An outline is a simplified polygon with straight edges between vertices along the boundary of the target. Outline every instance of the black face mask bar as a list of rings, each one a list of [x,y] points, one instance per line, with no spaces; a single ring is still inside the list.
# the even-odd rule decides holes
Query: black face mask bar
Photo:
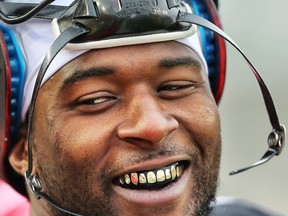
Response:
[[[64,209],[55,203],[48,195],[41,191],[42,189],[41,183],[38,177],[32,174],[32,145],[30,139],[33,123],[33,119],[36,100],[41,84],[43,78],[50,64],[61,49],[69,43],[74,44],[92,41],[121,38],[131,36],[147,35],[161,33],[168,33],[178,31],[185,31],[189,29],[192,24],[205,27],[221,36],[240,52],[248,64],[258,81],[273,130],[268,137],[268,149],[259,161],[250,166],[230,172],[230,175],[234,175],[265,163],[275,156],[280,154],[284,146],[286,133],[284,125],[280,124],[273,100],[267,87],[256,69],[238,46],[228,35],[215,25],[203,18],[187,12],[185,5],[176,0],[158,1],[158,5],[153,1],[145,1],[150,3],[146,5],[140,5],[135,13],[133,19],[129,16],[131,12],[125,9],[125,4],[131,3],[136,5],[142,1],[122,0],[121,11],[115,12],[110,1],[90,0],[76,0],[68,7],[49,5],[52,1],[44,1],[39,5],[24,3],[0,3],[0,19],[10,24],[20,23],[33,17],[44,18],[48,19],[57,18],[60,34],[53,44],[50,48],[42,64],[35,84],[28,117],[28,133],[27,137],[28,147],[28,169],[25,173],[25,177],[27,184],[32,192],[38,199],[42,198],[61,211],[74,215],[80,215]],[[25,15],[20,15],[16,10],[24,7]],[[109,8],[105,11],[99,12],[99,8]],[[159,13],[150,13],[154,10],[158,10]],[[4,13],[2,8],[6,9]]]

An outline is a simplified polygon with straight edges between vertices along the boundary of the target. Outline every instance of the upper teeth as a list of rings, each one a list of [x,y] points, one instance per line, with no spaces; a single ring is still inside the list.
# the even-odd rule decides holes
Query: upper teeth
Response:
[[[135,172],[128,174],[128,173],[124,175],[119,177],[119,183],[124,186],[126,185],[135,186],[139,184],[147,184],[163,183],[168,182],[180,177],[184,169],[184,165],[177,162],[171,165],[162,168],[157,170],[149,170],[141,172]]]

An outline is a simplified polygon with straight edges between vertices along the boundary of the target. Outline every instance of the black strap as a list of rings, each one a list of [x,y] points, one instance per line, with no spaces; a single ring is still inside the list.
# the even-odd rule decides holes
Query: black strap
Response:
[[[80,214],[78,214],[67,210],[61,207],[54,202],[47,194],[40,191],[37,191],[37,195],[43,199],[51,205],[61,211],[66,213],[70,215],[77,216],[83,216]]]
[[[29,110],[28,121],[28,131],[27,135],[28,151],[28,169],[24,175],[27,183],[29,187],[32,192],[38,199],[42,198],[58,209],[72,215],[79,216],[79,215],[71,212],[62,208],[56,204],[49,196],[33,186],[33,183],[31,183],[31,179],[33,179],[32,171],[33,165],[32,160],[33,162],[32,155],[32,144],[30,138],[33,123],[33,119],[36,101],[36,99],[40,89],[41,83],[48,68],[51,63],[56,56],[64,46],[72,40],[76,38],[89,32],[89,29],[79,24],[74,24],[69,28],[62,33],[54,42],[47,53],[41,66],[36,81],[33,93]]]
[[[37,96],[40,89],[41,83],[48,68],[52,61],[64,46],[74,39],[89,32],[89,29],[79,24],[74,24],[69,28],[62,33],[54,42],[48,51],[45,57],[41,66],[36,80],[35,85],[32,96],[29,110],[28,121],[28,134],[27,138],[28,144],[28,149],[30,153],[31,154],[28,154],[29,159],[28,168],[28,176],[31,174],[32,170],[32,157],[31,147],[32,147],[30,143],[30,136],[32,128],[34,112],[36,101]]]
[[[201,17],[197,16],[193,14],[180,12],[177,21],[182,22],[187,22],[201,26],[207,28],[212,31],[216,33],[222,37],[238,50],[247,62],[249,66],[254,74],[258,82],[261,89],[262,93],[271,123],[273,128],[279,131],[282,131],[278,118],[278,117],[274,104],[273,100],[268,89],[260,75],[257,71],[256,69],[244,53],[238,46],[226,33],[216,26],[207,20]]]
[[[276,155],[277,155],[277,151],[271,148],[268,148],[268,149],[264,154],[260,160],[259,160],[253,164],[249,166],[239,169],[236,169],[230,172],[229,171],[229,175],[232,175],[237,174],[243,172],[247,170],[263,164],[267,162],[271,159]]]
[[[279,123],[279,121],[275,106],[271,95],[264,81],[259,74],[256,69],[244,53],[232,39],[224,32],[219,28],[212,23],[205,19],[201,17],[197,16],[193,14],[182,12],[180,11],[177,18],[177,22],[186,22],[200,26],[204,27],[216,33],[222,37],[227,41],[235,48],[237,49],[247,62],[250,68],[254,74],[257,80],[260,87],[265,104],[268,114],[273,130],[269,136],[268,139],[269,148],[268,149],[261,159],[252,165],[247,167],[230,172],[230,176],[244,171],[260,165],[268,161],[273,157],[280,154],[284,146],[285,138],[285,127]]]
[[[51,19],[59,17],[67,8],[67,6],[49,5],[47,5],[54,1],[55,0],[46,0],[39,4],[29,3],[18,3],[4,2],[0,2],[0,19],[7,23],[12,24],[20,23],[25,21],[31,18],[32,17],[46,19]]]

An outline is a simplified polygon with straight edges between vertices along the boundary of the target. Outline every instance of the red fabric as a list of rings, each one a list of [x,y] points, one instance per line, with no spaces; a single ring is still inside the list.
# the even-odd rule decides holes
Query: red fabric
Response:
[[[0,216],[29,216],[30,212],[30,205],[27,199],[18,193],[2,180],[0,178]]]

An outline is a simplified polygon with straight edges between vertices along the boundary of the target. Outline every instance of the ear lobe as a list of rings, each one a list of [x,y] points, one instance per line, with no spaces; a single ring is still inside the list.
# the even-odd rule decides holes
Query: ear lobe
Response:
[[[21,175],[25,174],[24,173],[28,168],[28,145],[26,141],[27,137],[27,123],[25,122],[21,127],[20,129],[19,138],[17,142],[13,148],[9,156],[9,161],[14,170]]]
[[[20,136],[17,142],[11,151],[8,159],[9,159],[10,164],[17,173],[21,175],[24,175],[28,168],[28,152],[27,133],[27,123],[24,123],[21,127],[20,132]],[[35,166],[33,166],[32,173],[34,173],[36,175],[37,172]]]
[[[16,144],[12,150],[9,156],[9,161],[14,170],[22,176],[27,169],[28,167],[28,148],[26,142],[26,137],[22,136],[21,137]]]

